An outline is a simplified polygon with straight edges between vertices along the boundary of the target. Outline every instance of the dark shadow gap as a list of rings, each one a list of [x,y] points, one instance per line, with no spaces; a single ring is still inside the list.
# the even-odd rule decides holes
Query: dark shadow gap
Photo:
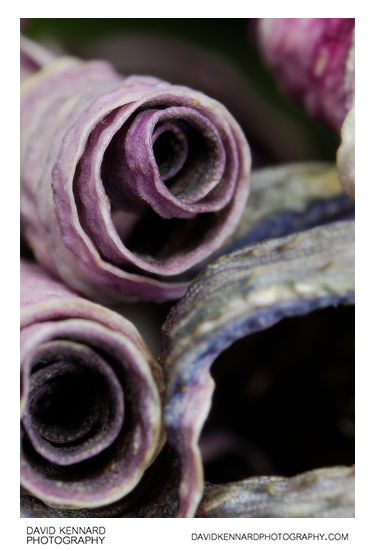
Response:
[[[306,316],[285,319],[266,331],[249,336],[236,342],[215,361],[211,371],[216,383],[212,408],[201,437],[201,447],[205,462],[205,479],[213,483],[228,482],[251,476],[271,474],[289,476],[311,469],[341,464],[350,465],[354,463],[354,306],[343,306],[314,312]]]

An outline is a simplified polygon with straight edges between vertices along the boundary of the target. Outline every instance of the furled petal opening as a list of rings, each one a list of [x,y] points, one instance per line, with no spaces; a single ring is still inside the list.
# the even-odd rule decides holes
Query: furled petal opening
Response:
[[[21,261],[21,485],[25,491],[51,507],[61,507],[69,509],[94,508],[110,505],[125,497],[136,487],[162,447],[164,439],[161,423],[161,399],[163,388],[161,369],[153,359],[134,326],[123,317],[105,308],[79,297],[62,284],[53,280],[38,266],[31,262]]]
[[[104,301],[139,298],[145,300],[163,301],[181,296],[186,289],[188,280],[187,272],[220,246],[238,224],[248,196],[250,183],[250,154],[248,145],[239,126],[223,105],[200,92],[150,77],[137,76],[121,77],[108,62],[83,62],[74,58],[63,57],[46,64],[23,82],[21,94],[21,223],[24,237],[32,248],[37,260],[75,290]]]

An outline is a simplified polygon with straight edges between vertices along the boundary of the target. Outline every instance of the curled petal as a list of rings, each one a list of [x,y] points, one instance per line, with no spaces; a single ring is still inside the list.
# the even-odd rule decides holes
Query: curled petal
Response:
[[[127,298],[160,301],[181,297],[187,286],[186,272],[216,250],[234,230],[240,218],[249,192],[250,152],[241,129],[223,105],[199,92],[150,77],[136,76],[122,77],[106,62],[86,62],[67,57],[55,59],[23,82],[21,93],[21,117],[22,133],[21,156],[21,215],[23,233],[38,261],[75,290],[104,301],[113,301]]]
[[[55,58],[54,54],[21,34],[20,43],[20,75],[22,80],[36,72],[49,63]],[[20,20],[22,28],[22,21],[25,23],[28,20]]]
[[[327,18],[277,18],[277,19],[259,19],[257,29],[258,43],[267,62],[275,72],[279,81],[285,90],[298,98],[311,114],[324,120],[339,131],[347,113],[352,105],[354,92],[354,19],[342,18],[333,19]]]
[[[318,117],[332,126],[337,132],[341,131],[342,143],[337,156],[339,178],[345,192],[354,200],[354,91],[355,87],[354,46],[354,19],[324,19],[315,18],[311,19],[262,19],[258,21],[257,30],[258,42],[266,60],[274,71],[280,83],[286,91],[295,96],[302,102],[311,115]]]
[[[343,192],[339,181],[336,167],[333,163],[323,162],[299,162],[280,165],[254,170],[252,174],[252,191],[238,226],[222,247],[209,258],[210,262],[222,255],[227,254],[241,247],[267,239],[279,237],[331,222],[354,217],[354,205]],[[194,269],[195,275],[200,270]]]
[[[165,420],[169,442],[176,449],[180,462],[181,479],[179,492],[180,506],[178,515],[193,517],[203,492],[203,473],[198,441],[201,430],[210,408],[214,384],[210,372],[210,367],[217,356],[233,342],[247,335],[271,326],[285,317],[303,315],[320,308],[354,301],[354,221],[345,221],[325,225],[305,232],[267,241],[241,249],[219,259],[204,270],[196,279],[183,298],[171,311],[163,327],[163,351],[162,358],[167,380]]]
[[[75,511],[84,508],[92,509],[109,506],[124,498],[135,489],[149,466],[154,462],[164,442],[164,434],[161,428],[161,396],[163,392],[163,380],[160,367],[153,359],[134,326],[123,317],[105,308],[79,297],[62,284],[53,280],[38,266],[31,262],[21,261],[21,484],[24,492],[48,507],[68,509],[75,517]]]
[[[341,130],[341,144],[337,152],[337,168],[340,181],[344,190],[350,198],[354,201],[355,197],[355,107],[353,106],[346,117]]]
[[[70,509],[62,507],[57,508],[49,506],[39,499],[22,489],[21,494],[21,517],[50,518],[71,518],[75,517],[84,518],[106,518],[110,517],[123,518],[169,518],[175,515],[178,504],[177,496],[178,474],[175,455],[167,444],[153,463],[146,471],[140,482],[134,490],[120,500],[104,506],[93,508]]]
[[[276,476],[262,476],[245,479],[238,482],[223,484],[206,484],[203,498],[197,511],[196,517],[210,517],[279,518],[289,517],[318,518],[337,518],[354,517],[354,467],[341,467],[320,468],[288,478]]]
[[[308,139],[305,126],[292,117],[288,117],[280,106],[269,98],[260,85],[260,79],[252,78],[257,70],[253,65],[251,79],[247,77],[229,56],[180,37],[166,35],[162,33],[138,32],[129,31],[125,33],[111,33],[110,37],[95,37],[95,40],[81,42],[73,45],[75,55],[88,59],[105,59],[111,62],[121,74],[143,74],[156,75],[160,78],[172,83],[178,83],[199,90],[223,103],[240,124],[252,146],[253,162],[264,164],[271,159],[280,161],[314,159],[318,157],[315,143]],[[239,22],[238,32],[246,30],[246,20]],[[216,33],[221,33],[223,24],[217,19],[217,23]],[[195,71],[186,71],[187,66],[193,66]]]

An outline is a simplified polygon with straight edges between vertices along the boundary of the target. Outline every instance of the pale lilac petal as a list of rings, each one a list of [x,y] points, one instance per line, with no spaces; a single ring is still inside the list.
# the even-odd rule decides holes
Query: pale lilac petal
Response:
[[[21,80],[33,74],[38,71],[54,59],[54,54],[48,50],[22,35],[20,36],[20,68]],[[22,22],[27,22],[27,20],[21,20],[21,29],[22,27]]]
[[[36,264],[21,260],[21,485],[25,491],[48,506],[73,510],[109,506],[124,498],[135,489],[161,449],[164,439],[161,427],[161,397],[163,390],[163,381],[160,367],[153,359],[135,327],[122,316],[78,296],[63,284],[54,280]]]
[[[250,151],[241,129],[223,105],[200,92],[145,76],[122,77],[106,62],[83,62],[75,58],[63,57],[43,66],[39,72],[23,82],[21,92],[21,220],[23,234],[38,261],[75,290],[101,301],[118,301],[125,298],[162,301],[180,297],[188,287],[187,271],[217,249],[234,230],[244,209],[250,186]]]

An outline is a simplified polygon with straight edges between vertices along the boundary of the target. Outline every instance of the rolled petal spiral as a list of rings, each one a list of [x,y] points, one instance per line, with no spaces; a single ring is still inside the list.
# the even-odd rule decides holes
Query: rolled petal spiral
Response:
[[[204,423],[210,410],[214,381],[210,374],[210,369],[215,359],[234,342],[257,331],[262,331],[286,317],[304,315],[315,310],[334,305],[354,303],[354,221],[344,221],[330,224],[280,238],[267,240],[235,251],[211,264],[196,278],[183,298],[172,309],[163,327],[163,349],[162,358],[166,379],[166,404],[164,417],[169,441],[177,452],[180,461],[179,516],[194,516],[203,492],[203,467],[198,441]]]
[[[21,84],[21,223],[23,234],[39,263],[80,293],[104,302],[127,298],[160,301],[178,298],[187,288],[185,273],[219,247],[234,230],[240,218],[249,192],[250,151],[241,129],[223,105],[199,92],[183,86],[172,85],[152,77],[132,76],[125,78],[118,74],[109,63],[99,61],[85,62],[75,58],[63,57],[47,62]]]
[[[128,495],[137,485],[158,454],[164,442],[161,426],[161,399],[163,384],[160,366],[154,361],[134,326],[120,315],[78,296],[61,283],[55,281],[33,262],[21,261],[21,485],[26,494],[48,506],[78,511],[82,508],[95,508],[110,505]]]

